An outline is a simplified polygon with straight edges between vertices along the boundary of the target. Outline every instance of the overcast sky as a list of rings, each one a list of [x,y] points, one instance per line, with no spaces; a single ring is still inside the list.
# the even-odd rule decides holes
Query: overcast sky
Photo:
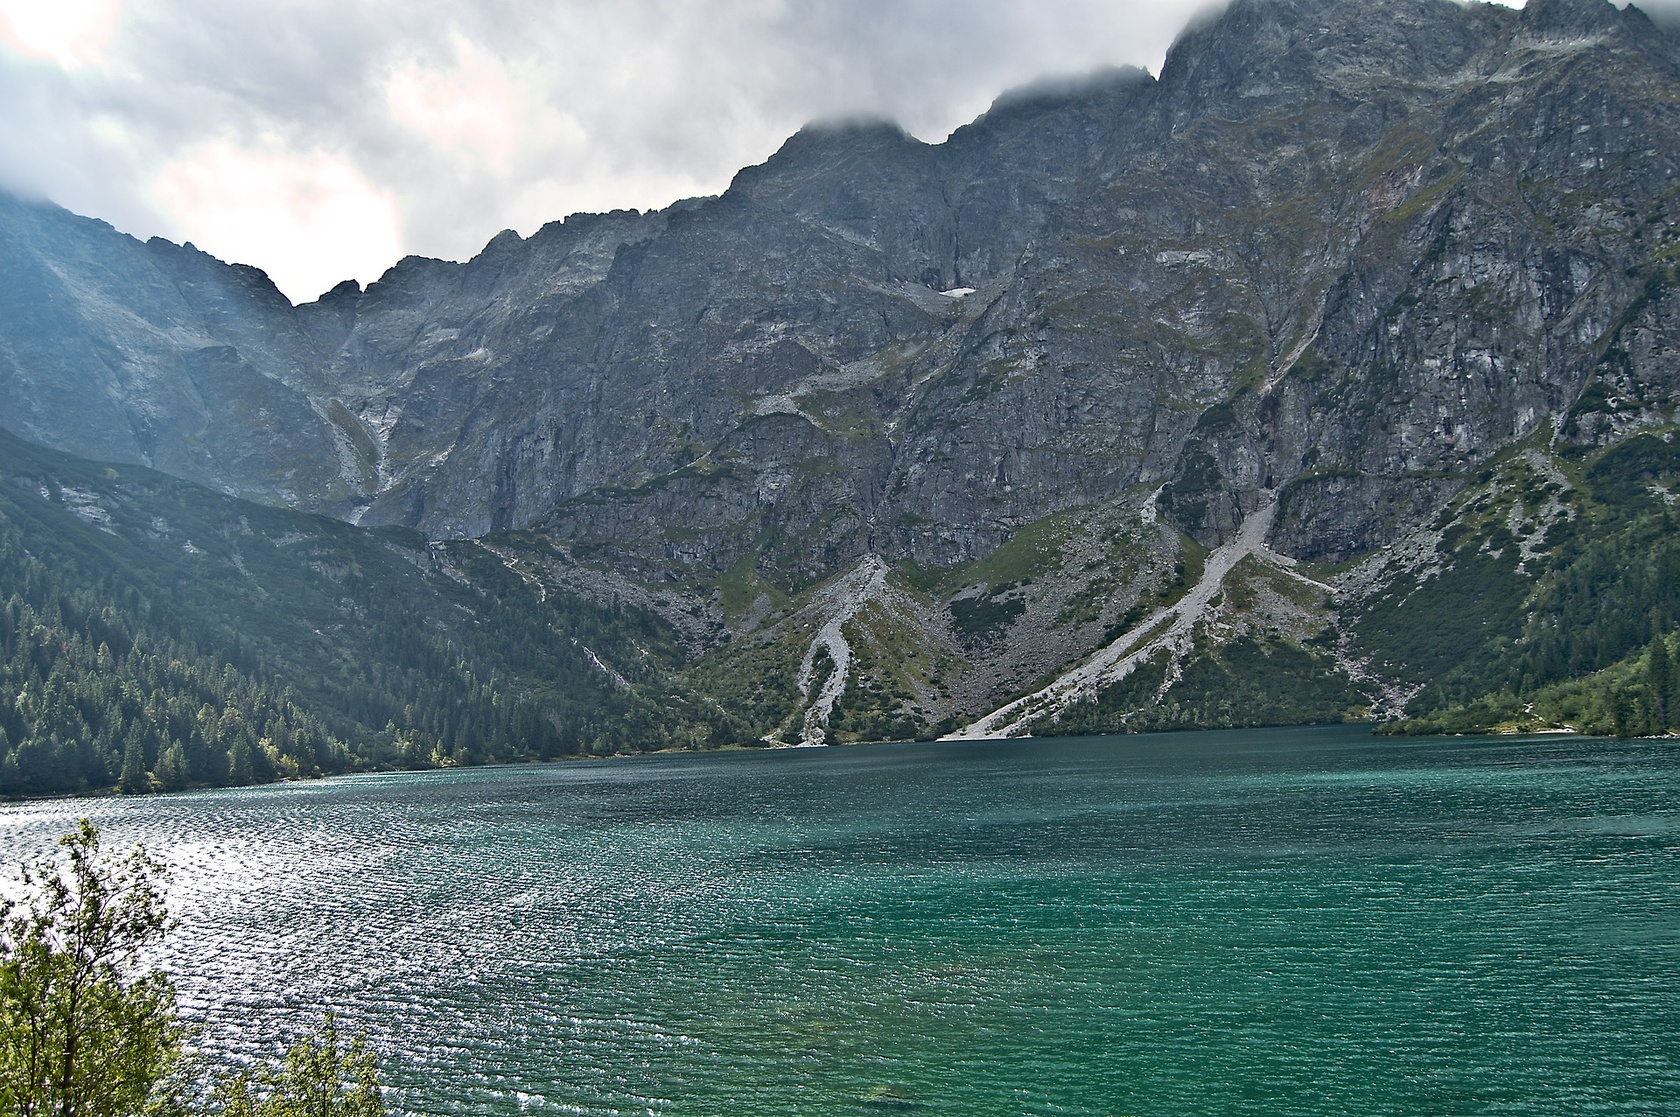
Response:
[[[1157,71],[1170,41],[1209,0],[140,0],[0,0],[0,186],[49,199],[139,236],[189,240],[221,258],[260,265],[296,301],[311,299],[346,276],[368,282],[407,252],[464,260],[504,227],[528,234],[544,222],[578,211],[661,207],[679,198],[720,192],[740,166],[761,162],[804,122],[847,115],[885,115],[930,142],[980,114],[999,93],[1037,78],[1130,63]]]

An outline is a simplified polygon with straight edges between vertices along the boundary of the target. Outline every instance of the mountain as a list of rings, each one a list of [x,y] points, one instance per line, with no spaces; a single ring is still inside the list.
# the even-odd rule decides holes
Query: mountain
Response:
[[[646,214],[575,215],[524,238],[504,232],[464,265],[409,257],[364,291],[351,282],[295,308],[257,271],[157,240],[144,244],[46,204],[0,200],[0,423],[25,439],[85,457],[142,464],[224,493],[348,521],[509,548],[542,591],[637,604],[681,636],[683,680],[763,733],[805,740],[1312,720],[1404,712],[1465,725],[1530,720],[1661,727],[1662,686],[1634,678],[1673,623],[1659,578],[1647,599],[1600,585],[1611,561],[1662,566],[1676,400],[1680,43],[1638,11],[1597,0],[1532,0],[1521,10],[1440,0],[1238,0],[1182,35],[1157,76],[1129,69],[1013,93],[939,145],[876,121],[808,127],[718,195]],[[1609,668],[1592,707],[1549,707],[1539,691]],[[1575,609],[1568,586],[1634,610],[1632,627]]]

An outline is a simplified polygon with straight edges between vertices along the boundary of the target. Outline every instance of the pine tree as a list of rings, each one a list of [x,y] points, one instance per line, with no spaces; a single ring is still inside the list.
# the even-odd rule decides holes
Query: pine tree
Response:
[[[1647,657],[1646,681],[1649,688],[1654,716],[1653,731],[1663,732],[1673,719],[1674,713],[1670,701],[1674,687],[1674,672],[1664,637],[1660,633],[1653,638]]]
[[[229,752],[229,783],[234,786],[246,786],[253,782],[253,771],[252,750],[245,736],[241,735],[235,741]]]
[[[149,790],[150,784],[145,765],[145,752],[143,736],[138,723],[130,727],[124,743],[120,785],[121,791],[125,794],[138,794]]]
[[[179,790],[185,787],[188,781],[188,771],[185,751],[180,741],[176,740],[169,743],[160,753],[155,772],[159,785],[165,791]]]

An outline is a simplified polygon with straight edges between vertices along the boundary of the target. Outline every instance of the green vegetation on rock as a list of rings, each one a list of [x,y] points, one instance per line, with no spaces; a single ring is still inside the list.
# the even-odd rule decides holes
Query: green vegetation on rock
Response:
[[[1562,494],[1509,467],[1491,476],[1443,527],[1441,572],[1422,586],[1406,586],[1359,617],[1359,644],[1391,662],[1402,663],[1424,687],[1408,708],[1411,718],[1393,728],[1400,732],[1483,732],[1567,727],[1594,734],[1628,735],[1662,733],[1676,726],[1671,675],[1673,643],[1680,624],[1680,516],[1670,503],[1669,489],[1680,477],[1680,460],[1671,433],[1645,433],[1587,459],[1572,490]],[[1507,527],[1513,500],[1529,508],[1548,495],[1558,498],[1568,514],[1546,528],[1525,573],[1517,569],[1518,542]]]
[[[1198,648],[1183,667],[1181,675],[1167,684],[1167,653],[1156,653],[1120,682],[1104,690],[1097,699],[1073,705],[1056,720],[1033,725],[1034,733],[1063,734],[1146,732],[1194,728],[1227,728],[1340,722],[1365,718],[1364,699],[1326,654],[1281,638],[1245,635],[1221,646]]]

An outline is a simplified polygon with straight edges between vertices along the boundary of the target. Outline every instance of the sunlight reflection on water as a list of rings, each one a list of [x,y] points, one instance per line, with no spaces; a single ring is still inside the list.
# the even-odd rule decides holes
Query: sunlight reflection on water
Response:
[[[171,865],[171,908],[181,921],[163,953],[209,1049],[243,1059],[265,1054],[330,1006],[384,1051],[392,1101],[415,1113],[872,1113],[911,1106],[928,1113],[1174,1113],[1657,1112],[1679,1093],[1680,970],[1674,953],[1680,921],[1680,755],[1653,742],[1386,742],[1338,729],[665,757],[526,768],[360,777],[256,789],[11,806],[0,810],[0,856],[11,862],[43,852],[84,813],[116,848],[142,842]]]

